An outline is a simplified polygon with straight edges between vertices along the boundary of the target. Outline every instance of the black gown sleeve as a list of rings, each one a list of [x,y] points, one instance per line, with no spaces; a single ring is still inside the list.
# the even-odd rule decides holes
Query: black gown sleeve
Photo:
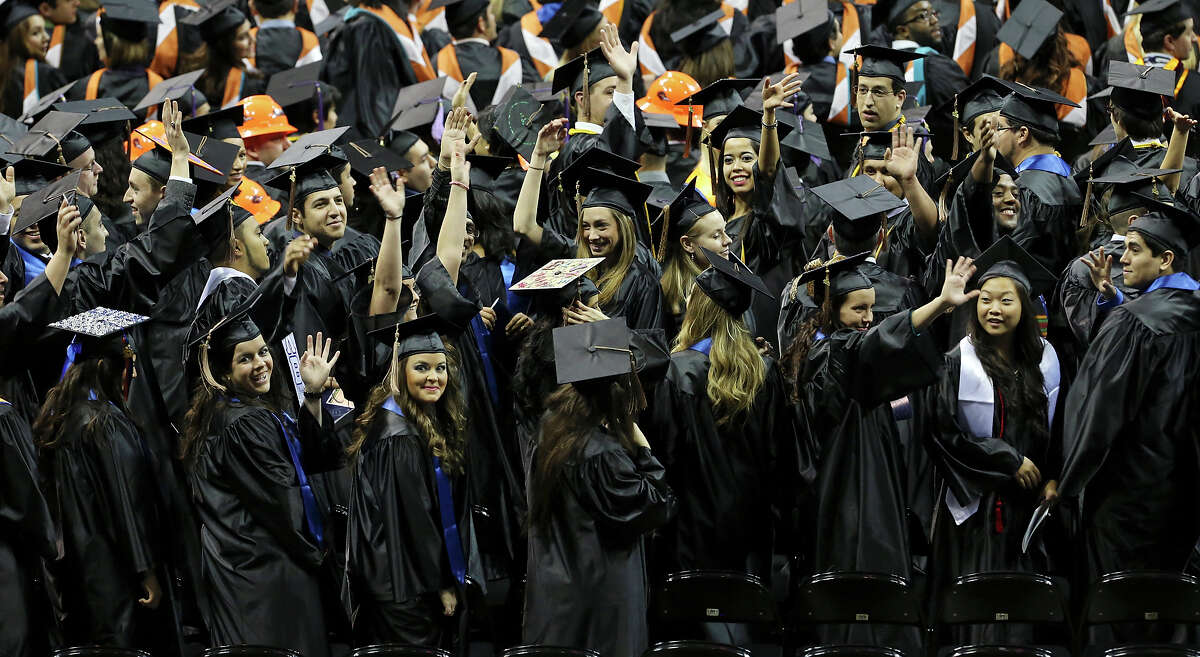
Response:
[[[589,513],[600,529],[630,541],[666,523],[674,513],[676,498],[666,481],[663,467],[647,448],[642,447],[632,456],[621,450],[607,450],[581,463],[572,474],[571,484],[582,508]]]
[[[845,342],[844,349],[854,354],[847,377],[850,382],[850,394],[865,408],[870,408],[911,393],[935,381],[942,360],[929,330],[918,334],[912,326],[911,311],[903,311],[886,319],[866,332],[856,332]]]
[[[19,537],[18,541],[49,561],[57,558],[58,553],[56,528],[46,500],[41,489],[33,441],[28,425],[10,404],[0,403],[0,526],[5,535]]]

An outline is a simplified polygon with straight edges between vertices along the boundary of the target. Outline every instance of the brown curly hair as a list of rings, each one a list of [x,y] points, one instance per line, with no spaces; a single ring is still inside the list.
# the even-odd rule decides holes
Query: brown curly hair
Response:
[[[1038,86],[1055,91],[1062,89],[1070,75],[1071,69],[1080,65],[1071,52],[1063,28],[1058,26],[1053,39],[1048,39],[1032,58],[1027,59],[1014,51],[1012,59],[1000,66],[999,77],[1006,80],[1014,81],[1033,86]]]

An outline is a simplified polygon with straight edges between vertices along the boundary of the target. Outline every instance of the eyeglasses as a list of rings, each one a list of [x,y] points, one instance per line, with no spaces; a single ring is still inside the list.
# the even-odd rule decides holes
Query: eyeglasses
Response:
[[[936,9],[924,9],[915,16],[904,22],[904,24],[908,24],[916,22],[923,22],[928,23],[932,22],[932,19],[940,16],[940,12]]]
[[[856,91],[858,96],[864,96],[869,94],[874,98],[878,100],[896,93],[894,90],[881,87],[877,87],[869,90],[867,87],[859,86]]]
[[[1022,126],[996,126],[992,129],[996,132],[1001,132],[1003,131],[1019,129]]]

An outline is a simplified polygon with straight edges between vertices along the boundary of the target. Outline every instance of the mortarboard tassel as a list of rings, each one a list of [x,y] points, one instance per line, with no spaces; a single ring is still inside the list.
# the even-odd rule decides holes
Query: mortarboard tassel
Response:
[[[694,112],[691,100],[689,99],[686,130],[685,141],[685,148],[683,157],[686,159],[691,157],[691,143],[693,135],[693,122]]]
[[[1091,225],[1089,209],[1093,198],[1093,184],[1092,179],[1094,175],[1093,165],[1089,164],[1089,178],[1082,207],[1082,212],[1080,222],[1080,228],[1086,228]]]
[[[128,340],[127,336],[123,330],[122,335],[123,348],[122,393],[122,397],[123,401],[128,402],[130,388],[133,376],[133,369],[135,358],[135,353]]]
[[[588,122],[594,122],[591,113],[589,76],[590,78],[590,68],[587,53],[584,54],[583,83],[583,102],[582,113]]]
[[[294,206],[294,201],[296,181],[296,176],[295,167],[293,167],[289,175],[290,187],[289,187],[288,210],[287,216],[288,218],[288,222],[292,222],[292,214]],[[303,232],[301,223],[300,232]]]
[[[662,223],[660,240],[656,257],[657,261],[661,264],[665,260],[668,235],[670,223],[670,204],[663,208],[662,217]]]
[[[575,185],[575,202],[577,214],[577,235],[579,235],[582,220],[583,204],[584,200],[581,191],[581,181],[576,180]]]
[[[960,138],[960,118],[958,106],[958,94],[955,93],[952,113],[954,138],[953,143],[951,159],[952,162],[957,162],[959,156]]]
[[[200,344],[199,358],[198,357],[202,379],[204,383],[218,392],[222,393],[226,392],[226,388],[217,382],[212,374],[208,355],[212,332],[211,329],[209,333]]]

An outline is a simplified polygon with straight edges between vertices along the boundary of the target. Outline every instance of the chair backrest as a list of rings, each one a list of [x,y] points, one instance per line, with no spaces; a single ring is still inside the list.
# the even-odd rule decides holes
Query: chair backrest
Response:
[[[249,645],[229,645],[209,648],[203,650],[202,657],[302,657],[299,652],[289,649],[269,646]]]
[[[777,624],[779,617],[778,609],[770,591],[759,578],[745,573],[724,571],[696,571],[674,573],[666,576],[653,601],[655,611],[660,619],[671,622],[709,622]]]
[[[1177,572],[1151,571],[1123,571],[1104,575],[1091,588],[1085,606],[1083,625],[1089,625],[1128,622],[1157,622],[1191,624],[1200,623],[1200,579]]]
[[[451,657],[450,653],[443,649],[431,647],[402,644],[378,644],[356,648],[350,653],[350,657]]]
[[[972,645],[952,648],[944,657],[1053,657],[1054,652],[1045,648],[1017,645]]]
[[[661,642],[650,647],[643,653],[643,657],[751,657],[750,651],[741,647],[726,644],[704,641],[682,640]]]
[[[904,653],[896,648],[877,646],[849,645],[837,645],[833,646],[819,646],[809,647],[802,650],[799,657],[904,657]]]
[[[1015,572],[987,572],[961,576],[944,592],[937,619],[942,623],[952,624],[973,623],[1068,623],[1067,595],[1051,578],[1039,574]]]
[[[1181,645],[1133,645],[1106,649],[1103,657],[1200,657],[1200,649]]]
[[[601,657],[596,650],[542,645],[525,645],[508,648],[501,653],[501,657]]]
[[[52,653],[52,657],[151,657],[150,653],[140,650],[115,647],[97,646],[81,646],[77,647],[70,647],[56,650]]]
[[[921,600],[905,578],[891,574],[852,572],[831,572],[811,576],[800,586],[795,605],[788,614],[790,620],[797,623],[879,623],[920,626],[921,622]]]

